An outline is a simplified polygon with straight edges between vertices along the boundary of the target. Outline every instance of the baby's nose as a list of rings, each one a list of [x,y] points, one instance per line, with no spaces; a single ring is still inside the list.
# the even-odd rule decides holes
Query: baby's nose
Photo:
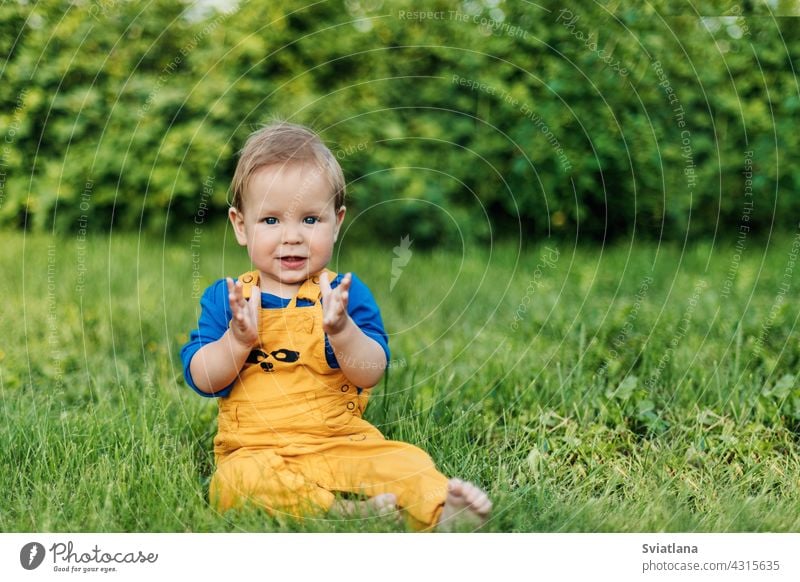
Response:
[[[294,244],[302,242],[302,233],[301,229],[294,226],[285,226],[282,233],[283,237],[283,242],[289,244]]]

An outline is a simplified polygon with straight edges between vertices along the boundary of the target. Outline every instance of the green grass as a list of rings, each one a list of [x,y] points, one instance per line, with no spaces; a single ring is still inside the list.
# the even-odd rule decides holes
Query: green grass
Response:
[[[732,248],[699,244],[686,251],[671,246],[620,246],[592,249],[558,244],[558,259],[545,262],[544,245],[520,250],[508,245],[457,252],[416,250],[391,292],[392,250],[364,248],[346,239],[332,266],[354,271],[373,288],[391,336],[393,366],[372,399],[366,416],[390,438],[412,442],[429,452],[444,473],[469,479],[487,488],[496,504],[490,531],[800,531],[800,390],[796,376],[800,356],[793,303],[799,276],[786,270],[792,240],[780,237],[765,248],[749,247],[739,264]],[[216,410],[214,402],[195,395],[183,382],[178,352],[199,312],[193,288],[248,269],[247,255],[216,231],[204,230],[198,247],[199,279],[194,278],[190,238],[169,242],[133,234],[90,237],[90,247],[73,238],[2,233],[0,380],[2,456],[0,530],[8,531],[390,531],[394,526],[376,521],[309,519],[299,523],[272,518],[251,509],[219,516],[206,502]],[[729,295],[722,293],[732,268],[736,275]],[[780,285],[788,280],[792,287],[782,296]]]

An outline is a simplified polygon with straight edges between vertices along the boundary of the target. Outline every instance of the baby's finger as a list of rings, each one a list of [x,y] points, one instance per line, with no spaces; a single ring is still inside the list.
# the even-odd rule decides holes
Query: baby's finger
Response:
[[[245,311],[248,306],[248,302],[244,299],[243,290],[243,285],[239,280],[234,284],[233,293],[229,295],[233,317],[237,322],[241,323],[245,321]]]
[[[328,274],[326,270],[323,270],[319,277],[320,286],[323,297],[327,297],[331,292],[331,288]]]
[[[338,287],[344,292],[348,291],[351,285],[352,281],[352,273],[348,272],[342,279]]]
[[[324,312],[324,322],[327,324],[331,324],[335,322],[341,312],[341,303],[335,295],[331,297],[327,303]]]
[[[229,306],[232,313],[233,317],[235,317],[239,310],[239,306],[236,297],[236,291],[235,286],[232,280],[228,279],[227,281]]]
[[[325,297],[322,303],[323,314],[325,318],[330,314],[335,304],[336,300],[335,296],[331,295],[333,296]]]
[[[237,281],[235,285],[235,291],[236,299],[240,307],[244,307],[246,303],[243,292],[243,284],[241,281]]]
[[[344,297],[340,297],[339,301],[337,301],[334,307],[334,314],[336,319],[340,318],[344,315],[345,309]]]

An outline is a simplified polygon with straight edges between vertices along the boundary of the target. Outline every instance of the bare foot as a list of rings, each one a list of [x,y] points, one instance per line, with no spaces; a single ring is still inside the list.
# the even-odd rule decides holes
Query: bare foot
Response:
[[[475,531],[484,525],[491,511],[492,504],[485,492],[471,483],[454,478],[448,482],[448,494],[437,527],[438,531],[450,532],[455,531]]]
[[[391,493],[387,493],[374,496],[365,501],[343,500],[337,500],[330,509],[330,513],[335,513],[349,517],[366,517],[383,516],[391,514],[397,511],[397,500],[395,495]]]

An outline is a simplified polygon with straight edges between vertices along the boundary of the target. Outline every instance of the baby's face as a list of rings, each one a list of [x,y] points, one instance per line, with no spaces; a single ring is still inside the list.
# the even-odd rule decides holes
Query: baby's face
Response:
[[[322,270],[330,262],[334,243],[345,214],[345,207],[335,209],[331,188],[322,171],[310,164],[292,163],[263,167],[253,175],[244,194],[242,212],[230,208],[229,214],[239,244],[246,246],[253,265],[260,271],[260,290],[284,297],[292,297],[306,279]]]

